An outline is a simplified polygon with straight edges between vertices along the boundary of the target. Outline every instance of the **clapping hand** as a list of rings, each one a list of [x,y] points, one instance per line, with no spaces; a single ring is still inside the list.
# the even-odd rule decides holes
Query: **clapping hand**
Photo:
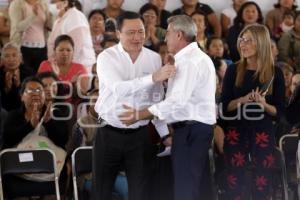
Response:
[[[39,109],[38,103],[34,103],[33,105],[33,109],[31,113],[30,122],[33,127],[36,127],[38,124],[40,120],[40,117],[41,113]]]
[[[12,73],[8,71],[7,73],[6,71],[5,78],[5,91],[8,92],[11,90],[13,83],[13,75]]]
[[[251,99],[255,102],[263,104],[266,102],[265,98],[265,94],[263,94],[263,92],[259,90],[258,86],[255,90],[252,90],[251,95]]]

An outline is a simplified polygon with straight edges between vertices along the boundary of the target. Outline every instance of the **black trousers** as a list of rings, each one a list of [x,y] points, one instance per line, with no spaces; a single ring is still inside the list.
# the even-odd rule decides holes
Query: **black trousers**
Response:
[[[93,151],[93,173],[92,200],[111,200],[114,182],[117,175],[122,166],[124,167],[126,174],[128,183],[129,195],[129,200],[144,200],[147,196],[146,192],[149,185],[148,181],[151,176],[151,167],[153,159],[153,146],[150,139],[149,130],[147,126],[141,128],[135,131],[128,133],[110,128],[106,126],[98,129],[95,140]]]
[[[174,132],[172,148],[172,163],[174,175],[174,200],[202,200],[204,195],[200,194],[201,189],[201,185],[207,160],[207,155],[209,147],[210,147],[213,134],[213,126],[198,122],[193,124],[189,124],[185,126],[180,128],[176,128]]]
[[[42,61],[47,60],[47,49],[46,47],[42,48],[31,48],[22,46],[21,49],[22,54],[23,58],[23,61],[25,66],[30,68],[34,70],[35,74],[38,70],[39,66]]]

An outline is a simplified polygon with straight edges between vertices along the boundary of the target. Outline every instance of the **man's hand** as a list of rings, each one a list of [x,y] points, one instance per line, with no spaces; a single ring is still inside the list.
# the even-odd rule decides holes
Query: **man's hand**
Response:
[[[138,118],[138,114],[139,112],[135,109],[129,106],[125,105],[123,105],[123,106],[126,111],[122,113],[122,114],[118,116],[121,122],[127,126],[128,126],[135,123],[139,120]]]
[[[168,64],[164,66],[157,71],[152,75],[153,82],[161,82],[168,79],[169,78],[174,77],[176,73],[176,67],[173,65]]]

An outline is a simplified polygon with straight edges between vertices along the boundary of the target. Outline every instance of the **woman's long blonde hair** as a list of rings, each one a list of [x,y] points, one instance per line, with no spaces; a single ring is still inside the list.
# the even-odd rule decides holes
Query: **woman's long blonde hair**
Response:
[[[239,38],[242,37],[245,32],[249,32],[252,34],[254,41],[256,45],[257,67],[254,78],[258,78],[259,82],[262,84],[267,83],[271,80],[275,70],[274,65],[274,61],[271,49],[271,41],[269,32],[266,26],[258,24],[253,24],[247,26],[243,29],[239,35]],[[244,77],[246,72],[247,66],[247,59],[243,57],[242,56],[240,52],[240,43],[238,40],[237,44],[237,48],[241,56],[240,60],[237,66],[237,74],[235,84],[238,88],[242,85]],[[272,84],[269,90],[268,93],[269,95],[272,91]]]

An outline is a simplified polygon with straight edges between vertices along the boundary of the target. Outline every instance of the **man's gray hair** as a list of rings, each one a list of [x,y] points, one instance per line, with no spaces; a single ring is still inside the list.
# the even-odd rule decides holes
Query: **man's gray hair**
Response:
[[[197,29],[196,25],[190,17],[186,15],[176,15],[169,18],[168,19],[168,24],[171,24],[175,32],[176,31],[181,31],[183,34],[187,42],[192,42],[196,40],[197,33]]]
[[[1,59],[4,59],[5,55],[5,51],[8,49],[15,49],[18,53],[18,54],[22,60],[22,54],[19,46],[13,43],[8,43],[4,45],[1,51]]]

